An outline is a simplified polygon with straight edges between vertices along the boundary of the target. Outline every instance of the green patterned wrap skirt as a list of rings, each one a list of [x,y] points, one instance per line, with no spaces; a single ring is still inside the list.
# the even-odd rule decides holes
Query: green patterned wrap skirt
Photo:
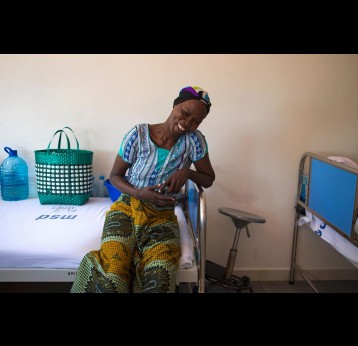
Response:
[[[173,208],[160,207],[150,203],[146,203],[126,194],[122,194],[117,201],[112,204],[111,209],[107,212],[102,235],[100,250],[91,251],[84,256],[78,269],[75,281],[71,289],[71,293],[126,293],[130,292],[139,293],[174,293],[176,284],[176,273],[181,252],[180,245],[180,234],[177,219]]]

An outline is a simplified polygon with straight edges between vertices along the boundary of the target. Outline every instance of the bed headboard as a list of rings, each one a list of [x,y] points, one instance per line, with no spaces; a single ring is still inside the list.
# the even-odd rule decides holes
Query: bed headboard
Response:
[[[305,153],[302,157],[301,161],[300,174],[304,174],[303,171],[308,172],[308,178],[306,194],[307,197],[305,201],[299,201],[299,204],[307,209],[322,220],[340,234],[349,240],[358,247],[358,234],[353,230],[357,219],[358,207],[358,170],[348,166],[311,153]],[[299,186],[299,194],[303,186]],[[306,164],[305,168],[302,166]]]

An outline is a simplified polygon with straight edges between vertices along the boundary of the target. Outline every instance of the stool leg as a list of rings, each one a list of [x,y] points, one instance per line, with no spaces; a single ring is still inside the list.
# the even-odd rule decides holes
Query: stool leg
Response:
[[[229,256],[227,262],[226,269],[225,267],[224,279],[229,281],[230,280],[231,280],[235,263],[237,254],[237,247],[241,229],[237,228],[236,231],[234,239],[232,248],[230,249]]]

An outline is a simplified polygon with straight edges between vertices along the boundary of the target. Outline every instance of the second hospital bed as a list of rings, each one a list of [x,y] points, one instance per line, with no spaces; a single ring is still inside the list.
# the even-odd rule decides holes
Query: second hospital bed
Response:
[[[73,282],[82,257],[88,252],[100,248],[101,238],[105,216],[112,202],[109,198],[90,198],[83,206],[67,205],[41,205],[36,197],[22,201],[10,202],[0,201],[0,282]],[[205,291],[206,204],[204,190],[189,180],[185,187],[185,193],[189,196],[183,206],[185,217],[189,225],[189,233],[185,235],[192,238],[194,242],[182,242],[182,253],[188,254],[192,250],[194,260],[191,266],[177,269],[177,284],[186,283],[197,285],[199,294]],[[194,244],[193,248],[189,249],[188,244]]]
[[[333,248],[358,268],[358,166],[350,159],[332,156],[328,158],[308,152],[303,154],[300,161],[298,179],[293,243],[291,257],[291,265],[289,282],[293,285],[295,270],[302,276],[315,292],[319,291],[302,267],[297,264],[296,254],[299,243],[299,230],[306,224],[322,239],[329,243]]]

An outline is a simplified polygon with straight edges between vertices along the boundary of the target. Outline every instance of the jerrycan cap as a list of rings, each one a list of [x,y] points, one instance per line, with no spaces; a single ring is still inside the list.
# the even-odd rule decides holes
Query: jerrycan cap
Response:
[[[9,154],[10,157],[17,156],[17,150],[13,150],[9,147],[4,147],[5,152]]]

